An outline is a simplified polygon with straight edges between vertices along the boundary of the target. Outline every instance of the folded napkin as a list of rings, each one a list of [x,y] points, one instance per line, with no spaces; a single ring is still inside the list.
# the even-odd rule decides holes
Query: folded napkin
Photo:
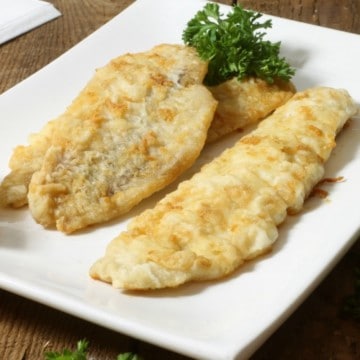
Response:
[[[61,13],[51,4],[47,2],[38,0],[0,0],[0,44],[1,44],[53,19],[61,15]]]

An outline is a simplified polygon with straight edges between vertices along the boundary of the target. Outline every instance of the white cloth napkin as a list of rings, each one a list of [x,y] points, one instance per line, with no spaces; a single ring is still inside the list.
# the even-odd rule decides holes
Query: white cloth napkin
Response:
[[[0,0],[0,44],[1,44],[26,32],[51,20],[61,15],[61,13],[51,4],[47,2],[38,0]]]

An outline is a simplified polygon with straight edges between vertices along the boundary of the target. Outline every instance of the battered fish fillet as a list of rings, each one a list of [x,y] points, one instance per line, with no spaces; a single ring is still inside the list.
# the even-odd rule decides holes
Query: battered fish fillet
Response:
[[[61,141],[60,148],[51,151],[62,152],[61,148],[68,147],[76,141],[75,136],[81,143],[89,137],[89,133],[102,128],[101,122],[103,118],[112,117],[129,117],[136,113],[136,104],[142,102],[143,108],[151,95],[149,88],[155,85],[172,86],[172,82],[176,85],[179,79],[182,85],[197,83],[203,78],[206,67],[204,63],[199,61],[190,49],[179,46],[164,45],[146,54],[127,55],[115,60],[103,69],[99,70],[95,77],[65,114],[47,124],[39,133],[33,135],[29,138],[30,146],[18,146],[14,151],[9,163],[11,173],[5,178],[0,186],[0,206],[20,207],[28,203],[28,187],[33,174],[41,168],[45,155],[52,144],[57,147]],[[286,102],[296,92],[292,82],[283,82],[279,80],[272,84],[268,84],[263,80],[255,78],[247,78],[241,81],[234,79],[227,81],[220,85],[208,88],[218,103],[216,111],[207,136],[207,142],[211,142],[235,130],[244,129],[249,125],[257,123],[279,106]],[[189,99],[187,106],[197,106],[195,93],[194,97]],[[165,118],[174,116],[164,108],[161,115]],[[156,61],[150,59],[155,53],[161,51],[161,56]],[[175,111],[180,112],[181,99],[177,103]],[[156,103],[157,98],[150,100],[153,107]],[[185,126],[191,125],[192,117]],[[205,92],[202,88],[198,96]],[[169,61],[163,58],[169,55]],[[210,113],[213,105],[209,105]],[[58,139],[59,131],[62,139]],[[165,55],[165,49],[170,53]],[[147,75],[147,71],[154,72]],[[189,130],[188,126],[185,131]]]
[[[225,135],[237,130],[243,130],[265,118],[277,108],[282,105],[295,93],[296,89],[292,82],[284,81],[277,79],[271,84],[259,78],[249,77],[240,81],[234,78],[216,86],[209,87],[209,89],[218,103],[214,118],[209,130],[207,138],[208,143],[216,140]]]
[[[69,233],[93,224],[109,220],[126,212],[143,199],[171,182],[194,162],[205,143],[207,132],[213,117],[217,103],[202,82],[207,70],[207,64],[200,59],[194,49],[184,46],[162,44],[147,52],[120,56],[99,70],[67,110],[60,117],[46,125],[43,130],[32,138],[29,146],[17,148],[11,161],[12,173],[4,181],[2,188],[7,186],[8,181],[11,185],[4,196],[6,202],[15,206],[22,205],[26,196],[26,182],[30,180],[28,195],[29,208],[35,220],[46,227],[56,225],[58,230]]]
[[[317,87],[298,93],[266,119],[252,132],[205,166],[189,180],[182,182],[176,190],[165,197],[152,209],[145,211],[130,222],[126,231],[110,242],[105,255],[90,268],[92,278],[111,283],[115,288],[134,289],[153,289],[177,286],[186,282],[221,278],[232,272],[244,262],[270,250],[278,235],[277,226],[284,221],[288,212],[300,211],[305,199],[324,173],[324,164],[335,145],[335,136],[345,123],[356,111],[356,106],[345,90]]]

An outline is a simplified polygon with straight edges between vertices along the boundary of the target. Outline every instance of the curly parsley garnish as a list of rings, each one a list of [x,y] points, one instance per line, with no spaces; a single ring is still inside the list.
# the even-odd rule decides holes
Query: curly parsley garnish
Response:
[[[67,349],[66,349],[60,353],[61,352],[46,352],[45,355],[45,360],[86,360],[86,355],[88,350],[88,346],[89,344],[87,340],[81,340],[77,342],[77,347],[75,351],[71,351]]]
[[[181,37],[185,44],[196,48],[201,58],[209,62],[208,72],[204,83],[208,85],[216,85],[234,77],[240,80],[247,76],[255,76],[263,79],[269,83],[273,83],[274,79],[278,78],[288,81],[295,73],[294,69],[279,55],[280,49],[280,42],[274,43],[264,40],[265,32],[259,30],[273,27],[270,19],[263,22],[258,21],[262,14],[244,9],[238,5],[234,5],[229,13],[225,17],[220,12],[219,4],[207,3],[188,23]]]
[[[126,352],[128,353],[119,354],[117,358],[117,360],[142,360],[142,358],[136,354],[130,352]]]
[[[66,349],[61,352],[45,352],[45,360],[87,360],[87,355],[89,343],[87,340],[84,339],[77,342],[77,347],[75,351],[71,351]],[[136,354],[130,352],[126,352],[118,355],[116,360],[142,360],[142,358]]]

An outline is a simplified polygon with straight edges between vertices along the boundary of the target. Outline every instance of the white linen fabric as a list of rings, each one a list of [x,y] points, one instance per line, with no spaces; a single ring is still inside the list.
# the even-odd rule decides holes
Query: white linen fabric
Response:
[[[0,0],[0,45],[30,30],[60,16],[61,14],[53,5],[45,1],[35,0]]]

